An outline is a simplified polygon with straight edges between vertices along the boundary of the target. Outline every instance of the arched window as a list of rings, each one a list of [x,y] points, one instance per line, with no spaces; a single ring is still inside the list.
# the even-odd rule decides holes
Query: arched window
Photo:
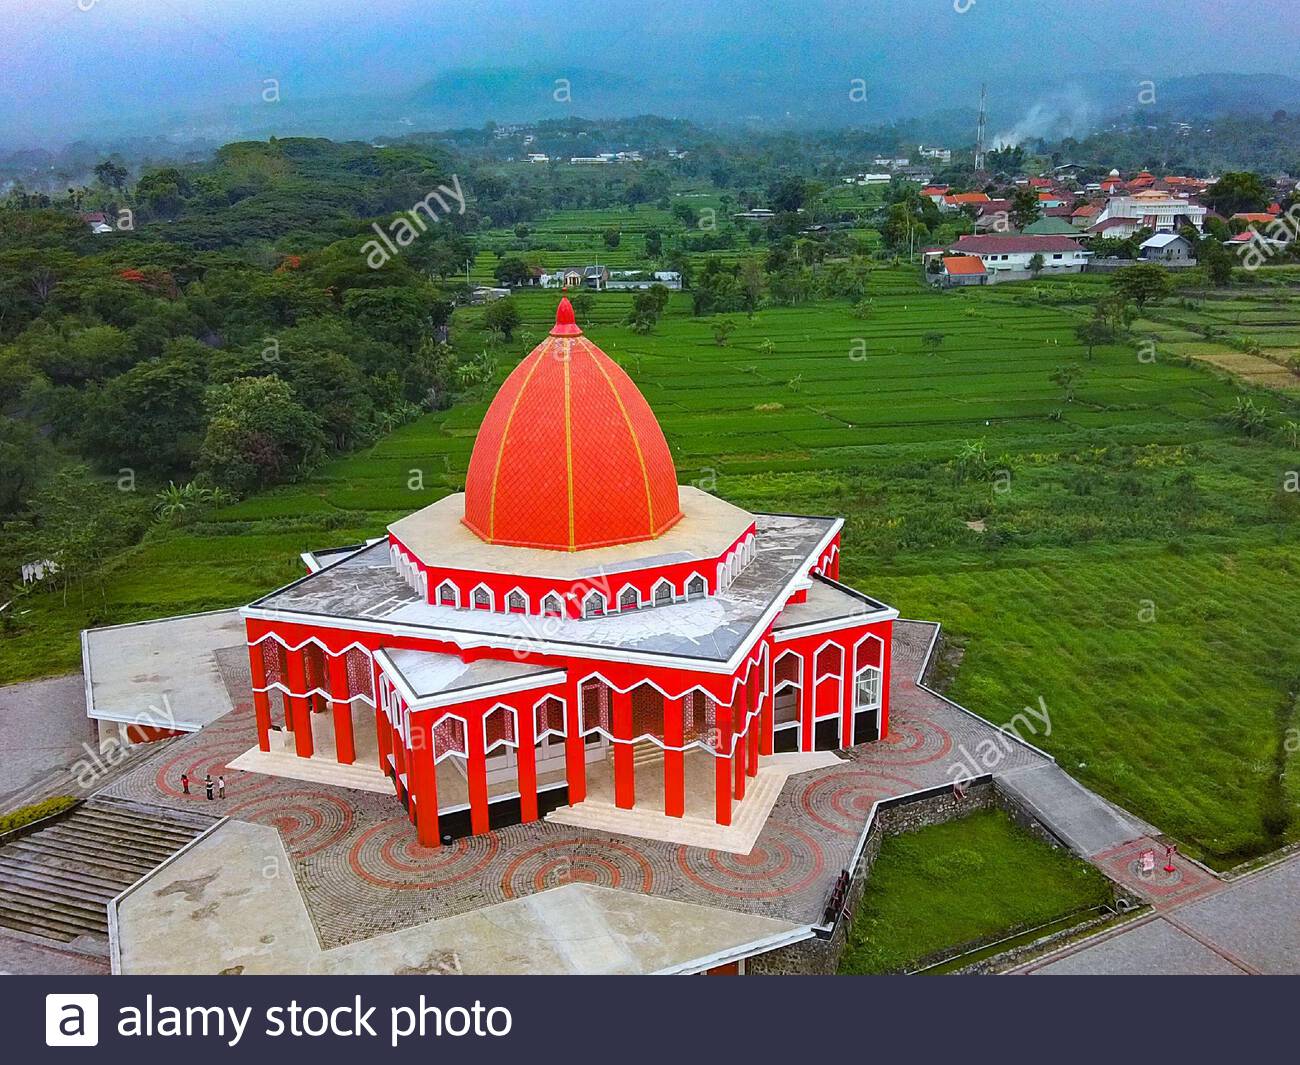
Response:
[[[492,609],[492,594],[489,588],[484,585],[479,585],[473,590],[472,597],[472,604],[475,609]]]
[[[688,600],[695,600],[704,597],[707,592],[707,588],[705,580],[701,575],[696,574],[690,578],[686,585],[687,597]]]
[[[619,610],[634,610],[640,606],[640,598],[638,590],[631,586],[626,586],[620,594],[619,601]]]
[[[564,611],[563,603],[559,595],[553,593],[549,593],[542,599],[542,610],[544,615],[549,616],[564,616]]]
[[[881,670],[874,666],[866,666],[859,670],[856,676],[854,698],[855,710],[876,709],[881,705]]]
[[[527,601],[522,592],[516,589],[511,591],[508,595],[506,603],[507,611],[513,613],[523,613],[527,611]]]
[[[666,579],[661,579],[656,585],[654,589],[653,599],[654,605],[659,606],[671,603],[673,599],[673,589],[671,583]]]
[[[490,754],[499,746],[516,746],[515,710],[507,706],[499,704],[487,714],[483,721],[485,753]]]
[[[606,598],[602,593],[593,590],[589,592],[583,603],[583,618],[601,617],[606,612]]]
[[[438,605],[455,607],[459,607],[459,593],[455,584],[449,580],[441,583],[438,588]]]

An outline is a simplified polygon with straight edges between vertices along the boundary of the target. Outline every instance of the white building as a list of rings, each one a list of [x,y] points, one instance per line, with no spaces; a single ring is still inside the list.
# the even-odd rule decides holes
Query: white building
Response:
[[[1031,265],[1035,256],[1041,256],[1040,275],[1082,272],[1092,254],[1071,237],[1044,235],[964,235],[951,245],[927,251],[923,256],[927,264],[932,258],[956,255],[977,256],[983,263],[988,276],[988,283],[1032,277]]]
[[[1147,190],[1131,195],[1111,196],[1096,223],[1100,225],[1111,219],[1132,219],[1136,224],[1135,228],[1148,228],[1158,232],[1173,232],[1185,225],[1190,225],[1198,231],[1202,230],[1207,208],[1166,192],[1155,190]]]

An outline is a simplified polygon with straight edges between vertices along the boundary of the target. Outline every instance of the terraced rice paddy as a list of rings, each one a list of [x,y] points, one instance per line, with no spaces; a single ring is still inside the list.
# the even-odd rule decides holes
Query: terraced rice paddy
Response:
[[[638,382],[663,423],[683,482],[698,484],[750,508],[847,515],[844,577],[913,616],[939,619],[965,655],[952,696],[999,723],[1041,696],[1054,726],[1042,743],[1082,780],[1178,837],[1193,854],[1224,865],[1296,838],[1300,771],[1283,778],[1300,679],[1300,495],[1282,489],[1300,457],[1278,437],[1246,438],[1221,419],[1240,389],[1223,375],[1165,352],[1153,363],[1125,345],[1100,348],[1089,361],[1072,334],[1084,306],[1057,306],[1063,292],[1086,302],[1100,291],[1095,279],[939,293],[923,290],[911,270],[874,273],[868,317],[832,302],[729,316],[737,326],[724,347],[714,343],[711,321],[689,317],[689,294],[677,294],[653,334],[638,337],[624,323],[631,297],[601,293],[585,328]],[[161,532],[114,568],[104,604],[39,598],[27,633],[0,643],[0,676],[10,679],[77,664],[76,630],[88,622],[118,621],[241,603],[300,572],[297,552],[380,534],[387,522],[460,487],[489,391],[482,396],[408,425],[368,450],[324,466],[307,483],[237,503],[186,529]],[[517,297],[527,322],[513,341],[497,352],[499,379],[550,326],[556,294],[530,291]],[[457,312],[454,343],[468,355],[489,345],[475,308]],[[1052,376],[1068,363],[1081,368],[1072,403]],[[558,215],[547,223],[557,242],[572,222]]]

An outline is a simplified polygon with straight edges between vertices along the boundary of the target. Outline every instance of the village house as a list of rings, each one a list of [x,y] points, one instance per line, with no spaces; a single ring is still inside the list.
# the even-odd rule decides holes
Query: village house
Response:
[[[1062,236],[1004,235],[964,235],[955,242],[940,248],[927,250],[922,257],[926,266],[936,258],[964,255],[977,256],[984,265],[990,284],[1042,275],[1082,272],[1091,256],[1074,238]],[[1041,256],[1041,269],[1034,271],[1035,256]]]
[[[1195,250],[1190,241],[1177,233],[1160,233],[1150,237],[1140,245],[1139,255],[1143,260],[1156,261],[1169,264],[1192,265],[1196,264]]]

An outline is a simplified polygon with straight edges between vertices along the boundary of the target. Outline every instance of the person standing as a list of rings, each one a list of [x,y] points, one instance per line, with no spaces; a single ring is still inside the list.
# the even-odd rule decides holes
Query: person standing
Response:
[[[189,785],[190,781],[187,773],[183,771],[180,778],[183,791],[183,794],[188,795],[190,794],[190,790]]]
[[[225,798],[226,783],[225,785],[224,775],[219,775],[217,779],[217,791],[219,800]]]
[[[214,783],[210,774],[205,774],[205,782],[206,799],[210,801],[214,798]]]

